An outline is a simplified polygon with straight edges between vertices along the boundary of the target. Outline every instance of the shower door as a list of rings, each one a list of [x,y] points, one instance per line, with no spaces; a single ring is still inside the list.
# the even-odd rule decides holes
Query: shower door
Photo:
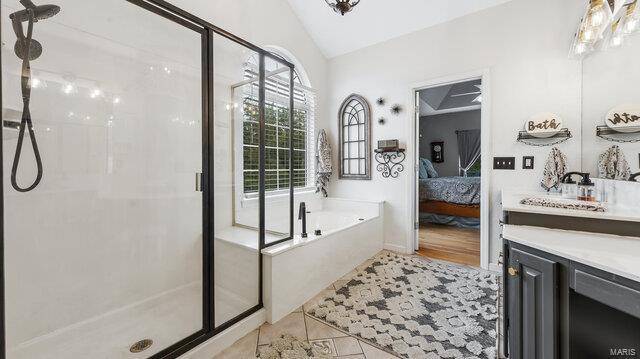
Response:
[[[207,209],[208,186],[198,186],[209,172],[202,149],[207,150],[208,132],[203,105],[207,87],[203,86],[207,32],[193,23],[159,10],[150,11],[142,1],[66,0],[53,0],[62,10],[54,17],[35,22],[32,36],[42,44],[42,55],[31,62],[31,94],[30,109],[43,169],[42,180],[34,190],[22,193],[13,188],[10,180],[23,109],[21,90],[22,63],[13,48],[17,38],[8,15],[24,9],[18,1],[2,0],[2,79],[5,305],[6,309],[6,355],[8,359],[69,358],[113,359],[149,357],[189,337],[203,335],[209,325],[203,299],[208,298],[208,274],[203,261],[207,237],[203,215]],[[16,176],[19,186],[31,185],[38,172],[30,138],[26,135]]]

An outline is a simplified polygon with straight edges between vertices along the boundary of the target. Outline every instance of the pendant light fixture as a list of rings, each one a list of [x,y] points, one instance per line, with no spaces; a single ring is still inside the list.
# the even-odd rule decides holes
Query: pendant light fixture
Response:
[[[612,11],[615,6],[614,0],[589,0],[587,9],[585,14],[576,33],[571,50],[571,56],[575,58],[581,58],[585,56],[596,49],[596,45],[603,37],[604,32],[611,28],[613,13]]]
[[[336,12],[339,13],[344,16],[344,15],[352,10],[360,1],[361,0],[325,0],[328,5]]]
[[[627,7],[625,11],[624,20],[623,31],[625,35],[630,35],[640,31],[640,10],[638,10],[638,1],[636,0],[634,2],[630,3]]]

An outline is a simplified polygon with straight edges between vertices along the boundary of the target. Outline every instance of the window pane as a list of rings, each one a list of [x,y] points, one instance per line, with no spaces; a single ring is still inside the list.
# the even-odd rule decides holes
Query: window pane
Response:
[[[306,111],[300,110],[295,110],[294,113],[294,128],[297,129],[306,130],[307,125],[306,121],[307,121]]]
[[[266,146],[271,147],[276,147],[277,145],[277,139],[276,132],[277,134],[277,129],[275,126],[271,125],[266,125],[265,144]]]
[[[279,185],[280,189],[288,189],[289,187],[289,171],[287,170],[285,171],[278,171],[279,177]]]
[[[243,140],[244,145],[259,145],[259,124],[256,122],[244,122],[243,127],[244,131]]]
[[[278,147],[283,148],[289,149],[290,142],[289,141],[289,135],[290,131],[289,128],[279,127],[278,130]]]
[[[304,151],[294,150],[294,159],[293,157],[294,163],[294,169],[298,170],[301,169],[306,169],[306,151]]]
[[[296,170],[294,172],[294,187],[306,187],[306,171],[302,171]]]
[[[257,104],[257,102],[250,99],[246,99],[244,103],[244,114],[245,120],[258,122],[259,120],[259,112]]]
[[[306,132],[305,132],[298,130],[294,130],[293,134],[294,134],[293,142],[294,148],[295,149],[306,149]]]
[[[288,108],[284,108],[280,107],[278,110],[278,122],[279,126],[287,127],[288,129],[290,120],[289,116],[289,112]]]
[[[244,192],[247,193],[254,193],[258,191],[259,179],[259,177],[258,172],[245,172],[244,175]]]
[[[274,148],[266,148],[265,157],[266,155],[266,161],[265,168],[268,170],[273,170],[277,169],[277,165],[278,163],[277,158],[277,154],[278,150]]]
[[[268,124],[276,124],[277,122],[277,111],[274,105],[272,104],[266,104],[265,107],[265,122]]]
[[[259,170],[259,147],[244,146],[244,152],[243,156],[244,170]]]
[[[266,172],[265,181],[265,190],[268,191],[278,190],[277,177],[277,171],[268,171]]]
[[[283,170],[287,170],[289,167],[289,150],[287,149],[279,149],[278,152],[278,169]]]

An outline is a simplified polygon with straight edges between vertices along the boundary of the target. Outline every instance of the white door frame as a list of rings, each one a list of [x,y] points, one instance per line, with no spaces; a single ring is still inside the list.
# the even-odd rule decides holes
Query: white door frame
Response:
[[[413,166],[410,176],[411,184],[409,188],[408,212],[413,215],[408,216],[410,221],[407,242],[407,252],[414,252],[418,243],[418,231],[415,224],[419,222],[418,213],[418,174],[419,168],[418,164],[419,154],[419,104],[415,93],[426,88],[478,79],[482,80],[481,133],[481,159],[482,163],[481,174],[481,201],[480,206],[481,212],[480,265],[485,271],[489,269],[490,246],[489,235],[490,231],[489,224],[490,212],[489,214],[492,146],[490,138],[491,126],[491,96],[490,69],[484,69],[450,75],[416,83],[411,86],[410,103],[414,104],[413,109],[412,124],[408,126],[407,143],[407,151],[409,163]]]

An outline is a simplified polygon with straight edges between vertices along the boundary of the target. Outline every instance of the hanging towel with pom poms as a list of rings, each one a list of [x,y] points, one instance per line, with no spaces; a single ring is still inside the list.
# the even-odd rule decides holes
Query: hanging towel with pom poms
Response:
[[[618,145],[614,145],[599,156],[598,169],[600,178],[618,180],[628,180],[631,174],[630,167],[622,150]]]
[[[331,147],[328,141],[325,130],[321,130],[319,133],[317,143],[317,158],[316,183],[316,193],[321,192],[324,197],[328,196],[327,190],[330,178],[332,174],[332,162]]]
[[[545,164],[543,178],[541,182],[541,185],[545,190],[549,191],[553,188],[559,188],[561,179],[565,174],[567,170],[567,158],[557,147],[553,147]]]

